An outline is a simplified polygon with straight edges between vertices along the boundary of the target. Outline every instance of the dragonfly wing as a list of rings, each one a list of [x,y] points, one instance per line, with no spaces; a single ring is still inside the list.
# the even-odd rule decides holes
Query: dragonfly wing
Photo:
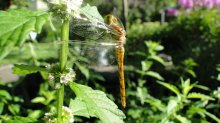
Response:
[[[113,64],[116,59],[115,52],[116,44],[112,43],[103,42],[99,42],[93,43],[95,42],[91,42],[83,41],[85,42],[80,41],[82,42],[70,42],[69,44],[70,54],[74,57],[73,55],[78,56],[82,56],[87,59],[81,62],[83,62],[89,66],[105,66]],[[78,61],[81,61],[79,58]]]
[[[95,23],[91,23],[89,20],[79,19],[73,19],[72,21],[71,19],[70,34],[70,35],[75,34],[82,37],[87,39],[91,39],[95,40],[98,39],[104,35],[105,34],[103,33],[108,34],[104,32],[108,32],[108,28],[103,23],[99,22]]]

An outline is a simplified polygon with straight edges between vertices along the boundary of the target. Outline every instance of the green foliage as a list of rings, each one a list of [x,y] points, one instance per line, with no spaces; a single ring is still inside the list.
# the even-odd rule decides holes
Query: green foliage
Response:
[[[122,111],[120,111],[116,105],[109,99],[106,97],[105,93],[97,90],[93,90],[89,87],[82,85],[74,83],[70,83],[72,84],[70,86],[76,95],[76,99],[70,101],[70,108],[73,110],[75,115],[83,116],[88,117],[92,117],[94,116],[99,118],[102,122],[107,123],[112,122],[116,122],[121,123],[125,117],[125,116]]]
[[[94,23],[98,21],[97,20],[94,20],[94,18],[99,20],[99,21],[104,22],[104,19],[103,18],[99,13],[96,6],[90,6],[88,3],[87,5],[81,8],[80,11],[82,13],[91,21]]]
[[[37,120],[33,118],[25,117],[15,116],[13,119],[9,120],[7,120],[7,123],[16,123],[14,122],[19,123],[37,123]]]
[[[3,59],[10,51],[14,46],[22,45],[25,40],[30,32],[33,31],[38,32],[38,34],[41,30],[43,25],[48,19],[48,13],[42,12],[35,12],[24,9],[20,9],[22,10],[18,10],[2,11],[0,13],[0,18],[1,16],[0,25],[1,30],[0,35],[0,43],[1,41],[0,50],[0,59]]]
[[[158,56],[158,51],[159,53],[162,49],[163,51],[163,45],[162,47],[159,43],[151,41],[146,41],[145,44],[146,48],[147,46],[147,51],[141,52],[143,51],[138,51],[129,53],[130,55],[138,57],[143,57],[143,60],[141,62],[141,67],[142,68],[133,70],[142,76],[141,77],[140,79],[143,79],[144,76],[149,76],[155,78],[159,80],[161,80],[165,79],[156,72],[150,70],[153,66],[154,62],[157,62],[163,65],[164,63],[165,65],[165,61],[162,58]]]
[[[73,90],[66,90],[64,104],[69,106],[72,109],[76,122],[97,122],[82,118],[81,117],[89,118],[94,117],[104,122],[122,122],[126,115],[126,122],[145,122],[156,123],[160,122],[187,123],[194,123],[220,122],[220,105],[220,89],[216,87],[220,84],[216,80],[220,81],[219,66],[215,66],[220,63],[219,56],[219,41],[220,37],[219,24],[220,17],[215,10],[202,10],[180,15],[178,18],[173,18],[167,22],[162,24],[158,22],[142,22],[148,20],[160,20],[160,15],[159,11],[173,5],[177,0],[161,1],[157,0],[139,1],[129,1],[135,3],[130,3],[129,20],[130,21],[127,32],[126,53],[126,57],[125,66],[127,102],[128,106],[123,113],[107,96],[112,98],[112,95],[96,90],[92,90],[90,87],[75,83],[71,83],[70,88]],[[37,66],[43,66],[57,61],[58,55],[58,47],[57,43],[38,43],[34,42],[24,43],[31,31],[40,32],[43,25],[48,19],[49,13],[25,10],[12,10],[8,11],[1,11],[0,30],[0,52],[1,64],[5,64],[14,63],[23,65],[15,65],[14,69],[15,73],[24,74],[31,74],[39,71],[44,80],[38,84],[40,87],[32,91],[33,95],[27,99],[26,95],[21,95],[16,89],[16,85],[25,92],[28,88],[24,89],[23,85],[25,78],[21,77],[19,81],[13,84],[4,84],[0,85],[0,122],[39,122],[44,115],[48,110],[55,109],[56,97],[56,92],[51,89],[47,81],[48,74],[44,68]],[[75,54],[70,51],[68,63],[68,66],[72,66],[73,61],[78,75],[77,81],[97,89],[110,91],[118,95],[115,88],[114,83],[104,83],[105,79],[100,74],[96,74],[89,68],[82,63],[89,63],[88,60],[79,54]],[[37,36],[36,40],[43,41],[53,41],[59,39],[58,33],[60,27],[55,24],[57,32],[49,29],[43,29],[43,33]],[[93,22],[93,17],[103,20],[95,7],[87,5],[79,11]],[[111,7],[107,4],[118,4],[113,6],[121,10],[121,1],[102,2],[103,5],[98,9],[105,8],[101,11],[107,14]],[[90,1],[96,4],[102,4],[95,1]],[[190,79],[194,81],[199,81],[191,84]],[[36,84],[32,80],[27,83]],[[119,102],[119,98],[115,98],[115,102]],[[107,89],[102,85],[107,84]],[[46,23],[47,27],[49,27],[49,23]],[[79,76],[81,72],[83,77]],[[20,5],[15,6],[20,7]]]
[[[16,74],[28,74],[35,73],[40,71],[41,72],[47,72],[47,69],[46,68],[42,68],[35,66],[21,65],[14,65],[13,70],[15,75]]]

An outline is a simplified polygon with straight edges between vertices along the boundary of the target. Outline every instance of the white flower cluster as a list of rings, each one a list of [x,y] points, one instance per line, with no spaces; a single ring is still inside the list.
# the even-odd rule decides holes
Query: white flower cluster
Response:
[[[60,82],[61,84],[65,84],[65,85],[69,83],[74,77],[75,79],[76,74],[74,70],[73,72],[73,69],[69,68],[69,70],[68,68],[69,72],[65,74],[62,74],[60,77]]]
[[[63,83],[65,85],[69,84],[69,82],[70,82],[75,78],[76,74],[74,70],[70,68],[66,70],[67,71],[63,73],[57,72],[58,71],[54,70],[54,66],[50,67],[52,66],[48,66],[47,69],[50,71],[48,75],[48,78],[50,86],[51,86],[56,89],[59,89]]]
[[[66,122],[64,123],[73,123],[74,121],[74,117],[73,113],[71,109],[65,106],[62,106],[62,120]],[[57,123],[57,119],[56,116],[57,118],[56,111],[51,111],[46,113],[45,114],[44,119],[46,123]]]
[[[62,12],[59,10],[58,9],[59,13],[63,13],[72,14],[73,16],[73,17],[77,18],[81,18],[80,13],[79,11],[83,2],[83,0],[64,0],[59,3],[57,0],[48,0],[49,3],[56,5],[61,5],[61,4],[65,6],[66,6],[66,10],[63,12]]]
[[[57,118],[55,118],[55,112],[49,112],[45,113],[44,119],[46,123],[57,123]]]
[[[63,111],[62,115],[65,115],[63,116],[69,119],[69,123],[73,123],[74,122],[74,118],[73,113],[71,109],[65,106],[62,107]]]

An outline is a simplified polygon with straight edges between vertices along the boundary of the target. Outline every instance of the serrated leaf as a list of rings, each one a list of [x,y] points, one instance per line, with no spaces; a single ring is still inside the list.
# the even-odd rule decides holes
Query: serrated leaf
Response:
[[[87,117],[87,118],[91,117],[95,117],[94,113],[93,115],[92,112],[88,112],[87,108],[85,103],[80,100],[81,99],[76,98],[77,99],[72,100],[74,99],[71,99],[70,102],[69,108],[72,109],[72,110],[74,114],[74,115],[79,116]]]
[[[158,81],[158,83],[164,86],[173,92],[177,95],[181,93],[180,92],[177,87],[168,83]]]
[[[16,74],[29,74],[39,72],[37,71],[43,72],[47,72],[47,70],[48,69],[35,66],[23,65],[16,65],[18,64],[14,65],[13,69],[13,73]]]
[[[91,21],[96,21],[96,19],[100,21],[100,22],[104,22],[104,20],[98,11],[97,7],[95,6],[90,6],[88,3],[87,5],[83,7],[79,10],[82,10],[80,12],[84,15]]]
[[[88,116],[94,116],[98,118],[104,123],[123,123],[123,120],[125,117],[124,113],[120,110],[118,108],[111,100],[107,98],[106,94],[103,92],[98,90],[94,90],[91,88],[87,86],[82,85],[75,83],[71,83],[70,85],[71,89],[75,92],[76,96],[77,96],[76,101],[80,101],[82,103],[76,102],[79,104],[76,104],[84,107],[80,110],[76,107],[74,105],[70,107],[74,110],[74,108],[78,109],[79,111],[83,111],[85,107],[86,111],[82,113],[81,114],[83,115]],[[77,113],[79,114],[81,113]],[[82,104],[83,103],[85,104]]]
[[[4,11],[0,11],[0,55],[0,59],[3,59],[10,51],[13,47],[19,45],[23,44],[23,43],[31,31],[40,32],[43,25],[48,19],[49,14],[45,12],[37,11],[32,11],[24,9],[19,9],[21,10],[14,10]]]
[[[192,92],[193,93],[189,93],[187,96],[187,98],[195,98],[205,100],[203,99],[208,100],[215,100],[215,99],[211,97],[200,93]]]

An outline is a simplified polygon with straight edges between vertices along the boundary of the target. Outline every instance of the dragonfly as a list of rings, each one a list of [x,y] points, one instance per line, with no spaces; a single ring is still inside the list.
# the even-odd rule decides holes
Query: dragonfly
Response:
[[[79,42],[79,43],[84,44],[91,45],[91,48],[93,45],[106,47],[108,46],[112,46],[115,48],[118,66],[119,79],[120,83],[120,87],[121,103],[123,107],[126,107],[126,97],[125,88],[124,69],[124,54],[125,52],[124,45],[126,42],[126,32],[123,26],[123,25],[119,19],[113,15],[110,14],[110,15],[105,16],[105,21],[103,22],[96,20],[95,19],[96,22],[95,23],[91,23],[90,21],[83,19],[76,19],[72,20],[73,25],[71,27],[71,31],[75,34],[81,37],[90,39],[95,40],[103,39],[106,41],[101,40],[96,42],[84,41]],[[78,42],[72,41],[70,39],[69,43],[75,44]],[[104,38],[105,35],[107,35],[108,36]]]

